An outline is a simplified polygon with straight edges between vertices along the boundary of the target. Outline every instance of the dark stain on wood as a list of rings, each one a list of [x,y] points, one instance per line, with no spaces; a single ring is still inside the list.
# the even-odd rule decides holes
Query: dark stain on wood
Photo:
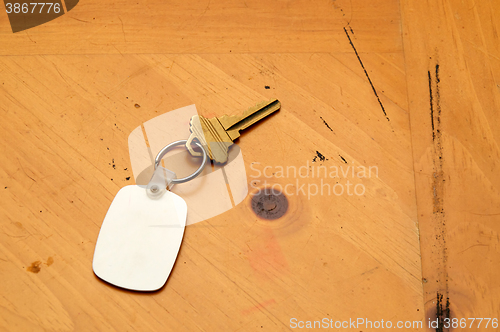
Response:
[[[46,264],[47,266],[51,266],[54,262],[54,261],[53,257],[48,257]]]
[[[385,109],[381,101],[375,88],[361,59],[350,37],[349,33],[345,27],[344,26],[344,30],[347,37],[351,46],[352,47],[363,70],[375,95],[382,110],[384,115],[388,121],[390,121],[389,117],[388,117]]]
[[[429,318],[429,323],[433,323],[428,327],[434,328],[436,332],[443,332],[449,330],[448,326],[452,324],[449,320],[451,316],[450,303],[448,296],[445,300],[444,295],[437,291],[436,304],[435,308],[432,308],[428,316]]]
[[[271,220],[277,219],[282,217],[287,212],[288,208],[288,200],[282,192],[272,188],[266,188],[261,190],[253,196],[251,202],[251,206],[256,215],[264,219]]]
[[[41,269],[41,266],[42,262],[40,261],[34,261],[28,268],[27,266],[27,271],[34,273],[39,273]]]
[[[432,80],[431,73],[432,72],[428,71],[428,82],[429,86],[430,104],[430,114],[431,120],[432,136],[433,140],[435,139],[435,135],[434,116],[434,105],[432,87]]]
[[[333,132],[333,130],[325,120],[320,116],[320,118],[323,122],[326,127],[331,131]]]
[[[441,319],[449,318],[450,314],[449,309],[449,285],[448,262],[446,215],[443,200],[445,188],[444,161],[441,118],[442,112],[440,101],[440,65],[437,63],[432,70],[428,70],[430,112],[433,148],[432,163],[433,163],[432,184],[431,188],[433,204],[433,221],[435,225],[435,233],[434,254],[433,259],[437,265],[437,279],[436,281],[441,292],[437,294],[437,302],[436,317]],[[443,331],[443,326],[441,322],[435,331]],[[443,302],[446,297],[446,304]]]
[[[313,159],[312,161],[314,162],[318,161],[319,158],[319,161],[324,161],[328,160],[325,156],[318,151],[316,151],[316,155],[317,154]]]

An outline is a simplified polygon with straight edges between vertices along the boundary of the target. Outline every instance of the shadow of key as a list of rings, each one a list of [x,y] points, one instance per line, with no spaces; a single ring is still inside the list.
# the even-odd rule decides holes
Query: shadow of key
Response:
[[[13,33],[23,31],[48,22],[64,14],[72,9],[78,4],[79,0],[53,0],[49,2],[40,2],[11,0],[4,0],[5,7],[11,26]]]

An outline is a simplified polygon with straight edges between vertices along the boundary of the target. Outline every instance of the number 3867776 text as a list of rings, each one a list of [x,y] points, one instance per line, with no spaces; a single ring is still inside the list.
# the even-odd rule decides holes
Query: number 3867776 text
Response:
[[[54,13],[56,14],[61,12],[61,7],[60,3],[31,3],[25,2],[23,3],[6,3],[6,10],[8,14],[45,14]]]

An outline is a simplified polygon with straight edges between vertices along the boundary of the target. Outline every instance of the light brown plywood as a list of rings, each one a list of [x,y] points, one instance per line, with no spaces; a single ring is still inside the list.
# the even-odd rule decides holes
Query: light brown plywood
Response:
[[[464,319],[482,317],[498,319],[500,309],[498,304],[499,240],[499,152],[498,145],[500,132],[498,112],[500,91],[498,76],[499,45],[497,16],[500,8],[495,1],[454,1],[422,2],[402,1],[402,6],[412,138],[423,269],[425,306],[428,316],[435,317],[437,308],[444,310],[437,316]],[[485,321],[479,330],[485,330]],[[467,328],[473,323],[468,319]],[[478,320],[472,327],[477,328]]]
[[[419,320],[421,311],[420,265],[413,191],[408,191],[413,181],[411,157],[396,158],[397,150],[384,135],[384,129],[400,141],[401,150],[409,151],[408,121],[403,121],[403,130],[391,131],[405,113],[391,106],[387,108],[395,121],[386,121],[368,82],[352,73],[360,69],[347,67],[329,55],[304,57],[299,54],[268,55],[199,55],[84,56],[7,57],[2,60],[2,71],[17,74],[3,90],[5,159],[4,174],[6,203],[2,209],[5,219],[4,250],[18,261],[4,271],[10,279],[19,275],[42,285],[51,296],[43,299],[59,304],[46,314],[55,319],[63,314],[72,330],[86,326],[115,328],[188,329],[251,329],[262,326],[269,330],[287,329],[293,316],[303,321],[326,318],[347,319],[361,314],[372,321],[391,314],[402,319]],[[188,227],[176,267],[165,288],[155,294],[139,294],[121,291],[98,280],[91,271],[92,252],[100,224],[113,196],[130,175],[126,135],[139,124],[169,109],[195,102],[203,114],[235,113],[255,101],[277,96],[286,107],[262,124],[245,132],[239,144],[244,154],[248,175],[273,185],[291,183],[288,213],[277,221],[265,221],[256,216],[250,207],[250,197],[233,209],[215,218]],[[257,178],[257,171],[266,166],[319,166],[377,166],[377,176],[364,180],[349,176],[343,179],[319,178]],[[366,185],[365,196],[305,195],[296,187],[340,183],[345,185],[347,180]],[[344,76],[359,83],[342,89],[341,98],[333,103],[325,89],[313,95],[314,84],[329,84],[332,90],[340,89],[337,81],[316,82],[322,73],[319,63],[330,72],[346,72]],[[12,308],[11,317],[26,324],[65,328],[52,320],[45,323]],[[35,295],[28,292],[19,294],[12,285],[3,293],[22,302]],[[300,80],[281,66],[311,73]],[[36,259],[42,262],[38,274],[25,270]],[[329,160],[313,163],[318,150]],[[388,303],[383,307],[373,305],[382,299]],[[271,75],[273,89],[265,89]],[[368,119],[363,116],[363,110],[373,113]],[[377,123],[382,129],[371,129],[371,123]],[[271,62],[280,63],[271,71]],[[54,261],[50,266],[44,262],[50,258]],[[399,299],[401,292],[409,295]]]
[[[94,0],[82,2],[65,15],[38,27],[15,34],[11,32],[6,12],[0,13],[3,18],[0,22],[0,38],[2,42],[1,55],[73,54],[109,54],[174,53],[197,54],[203,53],[304,52],[351,52],[350,45],[346,44],[343,28],[348,22],[359,28],[359,37],[366,49],[375,52],[402,52],[402,42],[399,29],[400,25],[399,4],[394,0],[372,3],[367,1],[327,0],[311,2],[307,0],[293,1],[232,0],[216,1],[207,0],[167,1],[114,1],[110,3]]]
[[[290,330],[292,317],[300,321],[366,319],[373,321],[420,321],[425,327],[406,330],[425,330],[428,317],[435,318],[436,292],[448,297],[453,318],[498,316],[495,271],[498,255],[497,213],[498,199],[497,153],[498,132],[498,24],[492,19],[499,11],[492,2],[479,5],[400,3],[396,1],[245,1],[164,1],[124,3],[80,2],[72,11],[44,25],[13,35],[6,19],[0,21],[0,107],[2,117],[0,135],[0,277],[0,326],[6,330],[158,330],[187,331],[206,330],[263,331]],[[260,218],[251,208],[251,196],[221,215],[187,227],[178,260],[164,289],[144,294],[120,290],[99,280],[92,272],[92,256],[99,229],[110,202],[121,187],[134,183],[126,140],[133,129],[156,116],[193,103],[204,116],[236,114],[261,100],[279,98],[283,109],[260,124],[245,131],[237,142],[243,154],[251,194],[264,184],[287,187],[288,210],[281,218],[271,221]],[[347,188],[347,182],[365,186],[363,195],[307,194],[336,185]],[[279,167],[307,168],[309,176],[280,176]],[[377,171],[364,178],[348,172],[360,165]],[[323,166],[341,172],[335,177],[317,175]],[[371,330],[362,326],[352,331]]]

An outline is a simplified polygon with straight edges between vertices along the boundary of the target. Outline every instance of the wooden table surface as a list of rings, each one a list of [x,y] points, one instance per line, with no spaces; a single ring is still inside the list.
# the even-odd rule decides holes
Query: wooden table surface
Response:
[[[469,326],[472,318],[500,318],[500,115],[500,3],[496,1],[325,0],[267,1],[250,0],[198,1],[87,1],[51,22],[13,34],[6,13],[0,14],[0,329],[7,331],[199,331],[280,331],[294,328],[293,322],[354,320],[424,322],[405,330],[440,330],[427,325],[437,318],[468,319],[466,331],[486,329]],[[237,114],[256,102],[277,97],[283,103],[280,112],[241,136],[239,142],[248,175],[255,174],[254,167],[325,166],[329,168],[372,167],[378,171],[369,177],[299,178],[303,185],[360,183],[366,189],[362,195],[307,195],[291,190],[286,214],[277,220],[265,220],[253,213],[250,196],[228,212],[187,227],[176,265],[165,287],[151,294],[121,290],[102,281],[91,271],[94,247],[106,211],[119,189],[134,182],[126,139],[134,128],[159,115],[193,103],[202,115]],[[283,186],[299,179],[275,176],[265,180]],[[370,326],[350,327],[332,330],[371,331]]]

